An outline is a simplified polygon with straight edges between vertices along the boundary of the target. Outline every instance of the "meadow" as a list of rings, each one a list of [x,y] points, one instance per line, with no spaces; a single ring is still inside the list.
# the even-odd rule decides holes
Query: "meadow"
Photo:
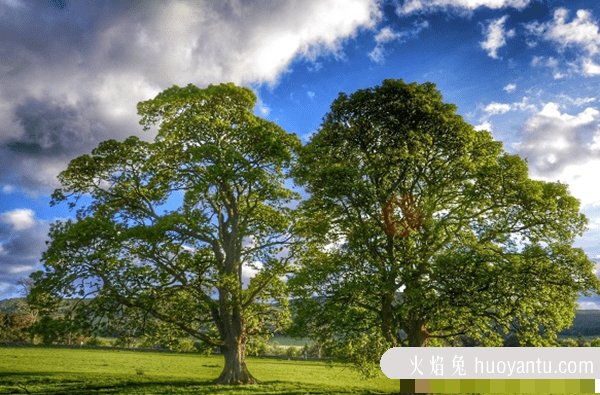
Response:
[[[247,357],[247,364],[250,371],[263,384],[247,386],[215,386],[210,383],[220,374],[224,360],[220,355],[206,356],[196,354],[166,353],[97,349],[71,349],[32,347],[0,347],[0,394],[180,394],[277,395],[330,394],[334,395],[351,394],[389,394],[398,392],[399,380],[390,380],[382,374],[378,379],[362,380],[358,374],[347,366],[319,361],[292,361]]]

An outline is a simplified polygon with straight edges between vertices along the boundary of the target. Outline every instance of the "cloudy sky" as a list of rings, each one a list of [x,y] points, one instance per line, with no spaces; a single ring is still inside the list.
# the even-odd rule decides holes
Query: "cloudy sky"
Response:
[[[590,221],[588,232],[576,242],[593,260],[600,260],[600,115],[600,4],[595,0],[167,0],[158,2],[103,0],[0,0],[0,299],[17,295],[16,282],[41,267],[39,261],[50,221],[71,216],[65,207],[49,207],[49,195],[57,185],[56,176],[72,158],[88,152],[103,140],[137,135],[149,141],[153,136],[140,130],[135,105],[171,86],[192,83],[202,87],[211,83],[232,82],[252,88],[260,99],[255,112],[307,140],[316,129],[338,93],[374,86],[389,78],[435,83],[447,102],[454,103],[467,122],[492,132],[508,151],[528,158],[531,178],[567,183]],[[583,308],[600,308],[600,299],[581,299]]]

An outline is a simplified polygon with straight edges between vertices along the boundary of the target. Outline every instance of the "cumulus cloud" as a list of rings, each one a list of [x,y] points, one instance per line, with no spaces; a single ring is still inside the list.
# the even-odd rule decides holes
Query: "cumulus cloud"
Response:
[[[14,231],[19,231],[27,229],[32,227],[35,223],[35,214],[33,210],[27,209],[17,209],[12,211],[4,213],[0,216],[0,220],[4,223],[10,225]]]
[[[600,204],[600,197],[596,197],[597,181],[597,175],[600,170],[600,145],[596,146],[595,142],[600,142],[600,131],[598,124],[600,113],[597,109],[589,107],[577,114],[573,115],[561,112],[558,104],[551,102],[545,105],[542,110],[532,115],[524,124],[521,141],[512,145],[522,156],[528,157],[532,176],[550,181],[559,180],[568,184],[573,194],[582,200],[583,204]]]
[[[561,52],[569,48],[576,50],[580,53],[580,72],[585,75],[592,76],[600,74],[600,67],[593,61],[593,57],[600,51],[600,33],[598,24],[591,12],[584,10],[577,10],[575,18],[568,22],[569,11],[564,8],[555,9],[553,20],[543,23],[538,21],[532,22],[526,25],[526,29],[530,34],[538,37],[543,40],[555,43]]]
[[[482,124],[474,126],[474,130],[479,131],[485,130],[491,132],[492,130],[492,126],[490,122],[488,121],[486,121],[482,123]]]
[[[526,7],[532,0],[405,0],[397,6],[396,12],[400,15],[405,15],[418,12],[421,13],[434,12],[442,10],[452,10],[466,12],[470,12],[478,8],[483,7],[494,9],[498,9],[510,7],[515,8],[520,10]]]
[[[514,29],[507,31],[504,28],[504,24],[508,18],[508,14],[502,17],[492,21],[484,28],[485,41],[480,43],[482,49],[486,50],[489,56],[495,59],[500,59],[497,53],[500,48],[506,45],[506,39],[514,37],[516,33]]]
[[[487,114],[503,114],[511,110],[511,106],[509,104],[492,102],[485,107],[484,110]]]
[[[41,269],[40,260],[42,252],[46,249],[45,241],[47,237],[49,226],[47,222],[35,218],[35,213],[29,209],[17,209],[0,214],[0,295],[8,295],[17,291],[16,287],[10,284],[16,284],[19,279],[26,278],[33,271]]]
[[[385,51],[384,44],[394,41],[398,41],[402,43],[406,42],[407,40],[416,38],[420,32],[428,27],[429,25],[427,21],[418,21],[414,23],[414,28],[407,31],[397,32],[388,26],[385,27],[380,30],[375,37],[376,45],[374,49],[369,54],[370,59],[377,63],[382,63],[384,60]]]
[[[275,84],[294,59],[302,58],[316,64],[319,57],[332,54],[342,58],[342,41],[354,37],[360,29],[373,29],[382,17],[379,0],[326,0],[241,2],[237,0],[171,0],[163,2],[120,1],[24,2],[18,0],[0,1],[3,28],[0,37],[0,133],[0,185],[11,185],[21,190],[46,192],[56,186],[56,176],[72,158],[89,150],[103,140],[136,135],[149,140],[152,136],[141,131],[136,112],[136,104],[175,84],[182,86],[191,83],[204,87],[210,83],[233,82],[242,85]],[[269,108],[260,109],[263,115]]]
[[[595,76],[600,75],[600,65],[597,64],[590,59],[585,59],[583,62],[583,71],[585,75],[591,76]]]
[[[509,84],[503,87],[503,90],[509,93],[510,93],[516,90],[516,84],[512,83]]]

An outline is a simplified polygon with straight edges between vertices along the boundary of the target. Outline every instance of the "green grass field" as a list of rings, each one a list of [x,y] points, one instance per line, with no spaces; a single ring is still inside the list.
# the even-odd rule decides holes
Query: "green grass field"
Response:
[[[190,394],[238,394],[242,395],[307,394],[389,394],[399,391],[399,380],[389,380],[382,373],[380,379],[362,380],[356,372],[342,365],[327,366],[325,362],[275,360],[249,357],[247,363],[249,370],[263,384],[247,386],[214,386],[209,383],[221,373],[224,359],[220,356],[204,356],[192,354],[158,353],[111,350],[41,348],[10,348],[0,347],[0,394]]]

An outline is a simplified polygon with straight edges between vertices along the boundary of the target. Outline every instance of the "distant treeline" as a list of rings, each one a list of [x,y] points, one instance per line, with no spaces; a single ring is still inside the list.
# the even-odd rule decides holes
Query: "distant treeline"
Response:
[[[571,327],[560,332],[558,337],[572,337],[574,338],[579,336],[592,337],[600,337],[600,310],[577,310],[575,314],[575,318]],[[12,298],[8,299],[0,300],[0,314],[5,316],[19,313],[26,304],[25,298]],[[74,301],[66,300],[61,308],[55,314],[55,316],[62,316],[65,311],[69,310]]]

